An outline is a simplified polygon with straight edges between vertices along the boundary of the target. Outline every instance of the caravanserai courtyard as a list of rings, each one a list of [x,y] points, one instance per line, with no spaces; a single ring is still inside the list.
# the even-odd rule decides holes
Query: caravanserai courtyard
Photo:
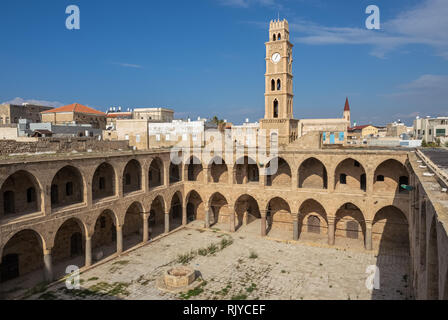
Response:
[[[303,241],[281,240],[281,233],[277,234],[280,238],[263,238],[259,236],[257,222],[252,223],[231,234],[216,228],[206,230],[201,228],[201,223],[197,221],[152,241],[143,246],[137,247],[81,273],[79,289],[68,289],[65,280],[49,287],[36,288],[23,298],[32,299],[129,299],[137,300],[157,299],[237,299],[241,300],[274,299],[345,299],[349,300],[366,299],[412,299],[409,283],[409,255],[398,251],[379,255],[377,250],[369,252],[362,249],[346,249],[343,242],[338,246],[330,247],[324,243],[320,244]],[[187,291],[172,293],[162,291],[157,288],[157,281],[169,267],[185,265],[196,270],[200,280]],[[373,274],[367,270],[371,266],[378,266],[380,274],[380,288],[370,291],[366,286],[366,280]]]

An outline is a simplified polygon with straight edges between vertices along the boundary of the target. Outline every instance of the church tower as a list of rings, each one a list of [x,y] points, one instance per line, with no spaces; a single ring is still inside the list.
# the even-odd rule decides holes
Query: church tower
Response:
[[[285,18],[283,21],[271,21],[269,31],[269,41],[265,43],[266,49],[265,98],[265,119],[272,119],[276,118],[283,119],[293,119],[293,95],[292,87],[293,83],[292,66],[292,50],[293,46],[289,41],[289,28],[288,23]]]
[[[347,96],[344,108],[343,117],[347,122],[348,120],[349,126],[351,126],[350,109],[348,98]]]
[[[274,20],[270,22],[269,31],[269,41],[265,42],[266,50],[266,56],[265,61],[266,65],[265,82],[265,114],[264,118],[260,120],[261,125],[261,129],[265,130],[268,135],[268,145],[272,144],[271,142],[277,140],[279,144],[284,145],[288,144],[297,139],[298,120],[293,119],[293,98],[292,51],[293,45],[289,40],[289,26],[287,20],[285,19],[281,21]]]

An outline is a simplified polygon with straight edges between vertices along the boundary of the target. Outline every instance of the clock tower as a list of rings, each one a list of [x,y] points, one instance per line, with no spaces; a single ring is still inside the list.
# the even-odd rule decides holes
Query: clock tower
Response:
[[[289,26],[287,20],[285,19],[281,21],[274,20],[270,22],[269,35],[269,41],[265,43],[266,49],[265,98],[265,115],[261,122],[261,129],[274,130],[275,128],[278,132],[279,143],[286,144],[295,140],[297,136],[297,120],[293,120],[293,98],[292,51],[293,45],[289,40]]]
[[[273,21],[270,22],[269,37],[269,41],[265,43],[266,47],[266,60],[265,89],[265,119],[279,118],[282,119],[293,119],[293,100],[292,85],[293,81],[292,68],[292,50],[293,46],[289,41],[289,28],[287,20],[279,21]]]

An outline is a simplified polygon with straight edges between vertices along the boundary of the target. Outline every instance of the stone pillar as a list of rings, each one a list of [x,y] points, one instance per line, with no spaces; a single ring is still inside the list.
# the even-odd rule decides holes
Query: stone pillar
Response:
[[[296,190],[298,187],[298,174],[297,176],[298,168],[295,173],[295,175],[293,171],[290,173],[292,173],[291,182],[291,188],[292,190]]]
[[[170,161],[165,161],[164,164],[164,184],[165,186],[169,186],[170,176]]]
[[[207,185],[209,183],[210,169],[209,167],[205,167],[203,168],[204,172],[204,184]]]
[[[261,168],[260,171],[260,185],[264,187],[265,186],[266,186],[267,179],[266,172],[266,168]]]
[[[266,236],[266,214],[267,214],[266,210],[262,210],[261,212],[260,210],[261,218],[261,236],[264,237]]]
[[[85,266],[88,267],[92,265],[92,242],[91,237],[86,237],[85,246]]]
[[[210,228],[210,208],[206,207],[205,210],[205,214],[204,221],[205,219],[204,227],[206,228]]]
[[[143,243],[144,243],[148,242],[149,238],[149,233],[148,222],[149,214],[147,213],[143,213],[142,217],[143,219]]]
[[[293,220],[293,240],[296,240],[296,242],[299,238],[299,225],[298,216],[296,215],[294,215]]]
[[[330,192],[334,192],[335,188],[335,168],[333,167],[331,167],[327,169],[327,190]]]
[[[234,167],[229,165],[228,166],[228,184],[233,185],[234,183]]]
[[[235,232],[235,212],[231,212],[230,217],[229,215],[230,225],[230,232]]]
[[[165,233],[169,233],[170,229],[170,218],[169,211],[168,211],[166,212],[165,213],[165,218],[164,225],[165,229],[164,231]]]
[[[366,193],[370,195],[371,194],[373,193],[374,174],[373,172],[372,172],[366,172]]]
[[[123,252],[123,237],[122,226],[118,226],[116,227],[117,239],[117,253],[120,254]]]
[[[53,271],[52,258],[51,249],[47,249],[45,250],[44,251],[44,278],[46,282],[51,282],[54,280]]]
[[[183,226],[187,225],[187,206],[186,204],[182,206],[182,224]]]
[[[328,244],[332,246],[335,244],[335,217],[328,217]]]
[[[372,250],[372,221],[367,221],[366,219],[366,231],[365,248],[367,250]]]

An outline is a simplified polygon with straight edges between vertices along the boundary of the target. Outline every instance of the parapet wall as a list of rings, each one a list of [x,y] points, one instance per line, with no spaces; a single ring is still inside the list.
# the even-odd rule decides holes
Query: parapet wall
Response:
[[[100,141],[96,139],[84,138],[68,138],[64,139],[52,138],[42,138],[35,142],[21,142],[13,140],[0,140],[0,155],[27,153],[50,152],[71,152],[69,151],[86,152],[89,150],[95,151],[128,150],[132,148],[129,145],[128,141]]]

